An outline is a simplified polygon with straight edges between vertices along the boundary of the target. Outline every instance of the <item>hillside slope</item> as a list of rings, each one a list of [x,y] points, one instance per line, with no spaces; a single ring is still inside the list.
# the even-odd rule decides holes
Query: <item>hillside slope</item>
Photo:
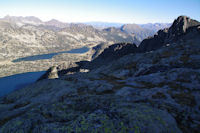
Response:
[[[22,17],[6,16],[0,20],[0,39],[1,37],[0,44],[1,49],[0,52],[0,61],[5,60],[33,55],[62,51],[65,51],[74,48],[79,48],[85,46],[92,47],[97,45],[101,43],[110,44],[120,42],[124,42],[135,43],[139,44],[138,40],[135,37],[121,31],[114,32],[110,30],[105,30],[101,31],[96,29],[91,26],[88,26],[84,24],[75,24],[71,23],[71,24],[59,22],[58,20],[52,20],[47,22],[43,22],[39,19],[33,16],[29,17]]]
[[[4,97],[0,98],[0,131],[4,133],[13,132],[17,131],[22,133],[31,132],[35,133],[40,132],[46,133],[67,132],[116,132],[167,133],[173,132],[176,133],[194,133],[199,132],[200,114],[200,89],[200,44],[200,30],[198,22],[182,15],[172,25],[166,35],[175,34],[170,42],[160,44],[160,46],[154,49],[150,39],[145,41],[146,46],[150,45],[148,49],[141,50],[142,46],[138,48],[132,44],[116,44],[108,48],[95,59],[103,57],[109,53],[108,51],[112,51],[113,53],[108,61],[102,62],[95,69],[94,67],[88,72],[78,72],[74,74],[67,75],[63,74],[57,79],[45,79],[11,93]],[[151,37],[153,39],[163,35],[159,31],[157,36]],[[133,48],[131,52],[125,52],[130,50],[129,47]],[[123,53],[120,59],[119,53]]]

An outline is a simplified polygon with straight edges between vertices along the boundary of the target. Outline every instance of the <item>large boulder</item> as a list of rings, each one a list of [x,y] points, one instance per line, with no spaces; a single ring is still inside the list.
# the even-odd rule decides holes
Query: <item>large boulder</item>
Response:
[[[50,67],[45,74],[41,76],[38,80],[47,79],[54,79],[59,78],[58,73],[57,67],[55,66],[51,67]]]

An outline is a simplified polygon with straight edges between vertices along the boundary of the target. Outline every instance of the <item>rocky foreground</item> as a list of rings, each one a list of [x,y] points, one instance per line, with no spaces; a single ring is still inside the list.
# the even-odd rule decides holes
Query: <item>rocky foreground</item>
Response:
[[[200,23],[185,16],[180,16],[169,29],[165,29],[159,32],[154,37],[144,40],[138,48],[133,44],[116,44],[104,50],[100,55],[90,62],[80,62],[76,73],[67,75],[63,72],[68,72],[72,69],[58,71],[59,79],[44,79],[26,87],[16,91],[0,99],[0,133],[25,133],[29,132],[36,133],[56,133],[77,132],[75,133],[101,132],[110,133],[108,132],[149,133],[179,133],[183,132],[186,133],[199,132],[200,126],[200,44]],[[90,72],[77,72],[83,69],[87,69]],[[152,45],[156,43],[156,48]],[[54,67],[53,72],[57,72]],[[147,48],[143,49],[144,45]]]

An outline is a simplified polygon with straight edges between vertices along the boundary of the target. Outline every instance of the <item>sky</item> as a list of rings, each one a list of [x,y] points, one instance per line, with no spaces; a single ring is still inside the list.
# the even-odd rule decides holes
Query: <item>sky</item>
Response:
[[[7,15],[14,16],[35,16],[39,18],[44,21],[47,21],[51,19],[56,19],[65,22],[89,22],[94,21],[107,22],[130,23],[135,23],[139,24],[160,22],[163,23],[170,23],[180,15],[185,15],[197,20],[200,21],[200,0],[0,0],[0,16],[1,18]]]

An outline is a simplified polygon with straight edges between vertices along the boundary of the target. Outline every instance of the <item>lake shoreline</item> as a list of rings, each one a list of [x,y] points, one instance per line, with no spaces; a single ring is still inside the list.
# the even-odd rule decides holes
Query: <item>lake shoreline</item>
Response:
[[[12,61],[14,63],[24,61],[34,61],[41,60],[50,59],[57,55],[65,53],[74,54],[82,54],[87,52],[91,49],[85,46],[81,48],[72,49],[67,51],[65,51],[59,52],[46,54],[36,55],[24,57],[16,59]]]
[[[25,86],[35,82],[44,74],[49,67],[57,65],[64,63],[77,62],[84,59],[88,59],[89,57],[86,53],[91,49],[87,47],[83,47],[81,48],[73,49],[56,53],[45,54],[33,56],[30,56],[16,59],[20,61],[14,62],[10,62],[1,66],[2,70],[5,73],[14,72],[11,74],[4,74],[7,76],[4,76],[0,77],[0,97],[1,97],[17,89],[19,89],[25,87]],[[51,55],[46,57],[48,57],[49,58],[43,57],[45,58],[41,57],[47,55]],[[29,58],[34,59],[36,60],[30,60],[29,62]],[[56,58],[56,62],[54,59],[52,58]]]

